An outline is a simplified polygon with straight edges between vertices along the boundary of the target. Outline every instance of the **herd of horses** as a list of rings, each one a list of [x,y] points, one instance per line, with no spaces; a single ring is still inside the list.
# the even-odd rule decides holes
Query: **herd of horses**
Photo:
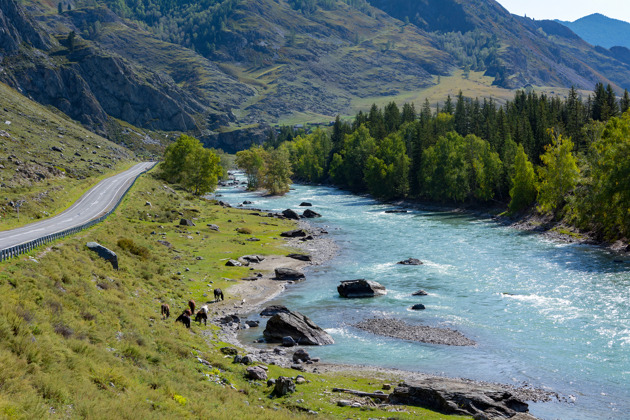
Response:
[[[190,328],[191,322],[191,317],[195,314],[194,320],[201,325],[202,320],[206,326],[207,325],[208,311],[208,304],[201,306],[199,310],[195,313],[196,306],[195,301],[191,299],[188,302],[188,308],[183,311],[181,315],[176,318],[175,322],[181,322],[186,328]],[[168,304],[164,303],[161,306],[161,316],[163,320],[167,319],[170,315],[170,308]],[[221,289],[217,288],[214,291],[214,297],[215,301],[224,300],[224,295]]]

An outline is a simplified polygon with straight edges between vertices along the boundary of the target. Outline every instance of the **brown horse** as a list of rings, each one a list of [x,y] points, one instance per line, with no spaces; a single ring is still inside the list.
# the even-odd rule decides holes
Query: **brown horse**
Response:
[[[199,310],[196,315],[194,320],[200,324],[203,319],[204,325],[208,326],[207,325],[207,313],[202,310]]]
[[[167,319],[170,315],[170,309],[169,305],[164,303],[164,304],[161,305],[161,313],[162,319]]]
[[[195,309],[196,305],[194,299],[193,301],[192,299],[188,301],[188,306],[190,307],[191,313],[192,314],[196,313],[195,312]]]

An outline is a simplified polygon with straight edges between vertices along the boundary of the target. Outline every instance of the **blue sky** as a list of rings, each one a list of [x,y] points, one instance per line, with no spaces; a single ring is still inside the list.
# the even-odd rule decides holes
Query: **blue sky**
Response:
[[[585,16],[595,13],[600,13],[609,17],[630,22],[630,0],[519,0],[497,0],[501,5],[514,14],[522,16],[526,14],[529,17],[540,20],[545,19],[558,19],[568,21],[573,21]]]

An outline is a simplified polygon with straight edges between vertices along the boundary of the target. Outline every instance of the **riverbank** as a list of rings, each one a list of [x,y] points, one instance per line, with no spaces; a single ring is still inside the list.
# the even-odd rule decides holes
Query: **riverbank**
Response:
[[[313,240],[303,241],[296,239],[287,240],[287,248],[311,255],[312,262],[305,262],[282,256],[269,256],[261,263],[255,265],[255,270],[264,274],[259,280],[240,282],[230,287],[227,291],[228,296],[234,297],[237,302],[220,304],[212,307],[216,309],[214,322],[220,327],[219,340],[242,349],[255,360],[270,365],[275,365],[296,370],[296,372],[361,378],[368,379],[373,383],[392,384],[424,383],[437,381],[448,389],[467,390],[471,392],[480,388],[513,395],[517,400],[535,402],[561,401],[561,397],[556,393],[532,387],[526,384],[517,387],[510,385],[484,382],[460,378],[448,378],[424,373],[394,369],[387,369],[373,366],[332,363],[321,361],[297,364],[292,357],[296,349],[289,349],[270,345],[263,348],[239,340],[238,332],[249,315],[260,311],[266,303],[279,295],[285,290],[286,282],[274,280],[273,269],[282,267],[300,270],[315,265],[319,265],[333,258],[339,251],[338,246],[326,236],[322,229],[316,228],[301,220],[298,227],[306,230],[313,236]],[[474,344],[458,332],[440,328],[422,327],[431,330],[429,335],[436,336],[435,342],[462,344]],[[222,323],[226,316],[237,316],[241,322],[237,323]],[[520,414],[522,419],[534,419],[529,414]],[[289,308],[296,311],[300,308]],[[402,335],[400,339],[408,339]],[[453,335],[457,336],[453,342]]]

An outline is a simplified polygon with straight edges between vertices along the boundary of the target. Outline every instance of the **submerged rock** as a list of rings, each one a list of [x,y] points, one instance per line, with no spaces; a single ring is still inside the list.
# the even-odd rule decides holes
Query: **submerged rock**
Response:
[[[297,343],[301,345],[325,345],[334,343],[333,338],[306,316],[298,312],[292,312],[286,313],[278,313],[268,320],[266,327],[263,334],[268,342],[280,342],[286,337],[291,337]]]
[[[303,202],[299,205],[302,207],[308,207],[312,206],[312,203],[308,202]]]
[[[421,304],[416,304],[411,307],[412,310],[424,310],[426,309],[425,305]]]
[[[408,258],[408,259],[401,261],[400,261],[396,264],[405,265],[420,265],[424,264],[418,259],[414,258]]]
[[[412,296],[426,296],[429,294],[425,291],[423,290],[419,290],[417,291],[412,293]]]
[[[341,297],[348,298],[365,298],[378,296],[387,294],[384,286],[376,282],[363,279],[354,280],[342,281],[340,285],[336,288]]]

